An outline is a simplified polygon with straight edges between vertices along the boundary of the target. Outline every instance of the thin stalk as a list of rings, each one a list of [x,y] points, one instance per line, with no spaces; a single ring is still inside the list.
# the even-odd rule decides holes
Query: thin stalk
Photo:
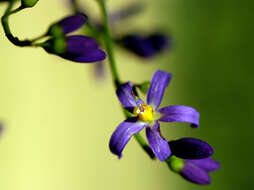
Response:
[[[109,24],[108,17],[104,0],[98,0],[99,6],[101,10],[103,22],[104,24],[104,37],[106,49],[110,65],[110,69],[113,77],[115,87],[117,88],[120,84],[120,81],[119,76],[117,70],[115,59],[114,57],[113,42],[111,37]]]
[[[10,0],[9,4],[2,18],[1,17],[2,26],[3,26],[6,37],[15,45],[23,47],[26,46],[30,46],[31,44],[32,43],[28,40],[20,41],[16,36],[15,38],[11,32],[9,25],[9,20],[8,20],[10,15],[19,11],[23,9],[24,8],[20,7],[16,9],[13,11],[11,11],[16,1],[17,0]]]

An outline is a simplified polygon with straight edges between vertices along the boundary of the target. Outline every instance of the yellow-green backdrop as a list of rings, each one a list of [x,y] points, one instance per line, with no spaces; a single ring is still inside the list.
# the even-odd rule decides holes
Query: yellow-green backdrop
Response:
[[[253,74],[253,39],[251,23],[254,17],[253,12],[254,5],[252,1],[217,0],[213,1],[193,0],[146,0],[145,12],[123,25],[120,30],[136,30],[151,31],[155,28],[163,28],[172,35],[174,43],[172,52],[167,52],[150,61],[138,59],[118,49],[116,54],[117,64],[122,79],[137,81],[149,80],[156,69],[162,69],[173,73],[173,80],[166,92],[163,104],[182,104],[196,107],[200,112],[200,129],[191,129],[183,125],[162,125],[163,135],[170,140],[185,136],[195,136],[209,142],[215,148],[215,158],[221,162],[222,168],[216,173],[212,174],[213,184],[207,187],[190,184],[168,170],[166,165],[157,161],[151,161],[132,139],[124,151],[122,160],[118,160],[108,149],[108,141],[115,128],[124,119],[112,85],[109,69],[102,81],[95,80],[93,73],[95,67],[91,64],[79,64],[70,62],[49,54],[41,49],[15,47],[4,36],[2,28],[0,30],[0,120],[5,127],[0,143],[0,190],[60,190],[109,189],[113,190],[126,189],[138,190],[195,189],[236,189],[251,189],[253,185],[252,163],[253,157],[253,144],[251,140],[253,132]],[[68,0],[41,0],[34,8],[25,10],[11,17],[10,24],[14,34],[22,38],[33,37],[43,33],[51,23],[69,14]],[[99,18],[97,5],[93,0],[80,1],[95,17]],[[110,11],[137,1],[133,0],[127,2],[112,0],[108,0]],[[0,14],[7,6],[0,3]]]

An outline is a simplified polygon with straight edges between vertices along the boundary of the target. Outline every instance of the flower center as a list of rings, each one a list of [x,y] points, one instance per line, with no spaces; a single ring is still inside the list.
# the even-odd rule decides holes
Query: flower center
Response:
[[[154,116],[154,112],[153,108],[149,105],[145,104],[141,104],[137,106],[134,109],[133,113],[136,117],[137,115],[141,121],[149,122],[153,121]]]

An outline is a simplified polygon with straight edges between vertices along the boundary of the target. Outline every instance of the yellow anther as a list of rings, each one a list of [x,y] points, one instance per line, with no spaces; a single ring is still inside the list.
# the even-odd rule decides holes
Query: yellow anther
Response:
[[[153,108],[149,105],[145,104],[143,104],[136,106],[134,109],[133,113],[136,117],[137,115],[141,121],[149,122],[153,121],[154,116],[154,112]]]

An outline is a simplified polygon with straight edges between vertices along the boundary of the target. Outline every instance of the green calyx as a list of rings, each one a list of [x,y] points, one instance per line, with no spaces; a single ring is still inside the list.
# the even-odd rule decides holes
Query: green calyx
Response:
[[[59,25],[58,24],[54,24],[52,25],[51,25],[48,31],[48,34],[54,37],[55,38],[63,37],[64,35],[63,31]]]
[[[53,44],[52,45],[52,49],[53,53],[57,54],[61,54],[65,53],[67,44],[66,43],[66,39],[63,37],[59,37],[61,38],[53,38],[52,40]]]
[[[36,4],[39,0],[21,0],[21,4],[23,7],[27,7],[26,8],[35,6]]]
[[[170,158],[166,160],[166,162],[171,170],[174,172],[179,173],[181,172],[185,165],[185,161],[175,156],[171,156]]]

